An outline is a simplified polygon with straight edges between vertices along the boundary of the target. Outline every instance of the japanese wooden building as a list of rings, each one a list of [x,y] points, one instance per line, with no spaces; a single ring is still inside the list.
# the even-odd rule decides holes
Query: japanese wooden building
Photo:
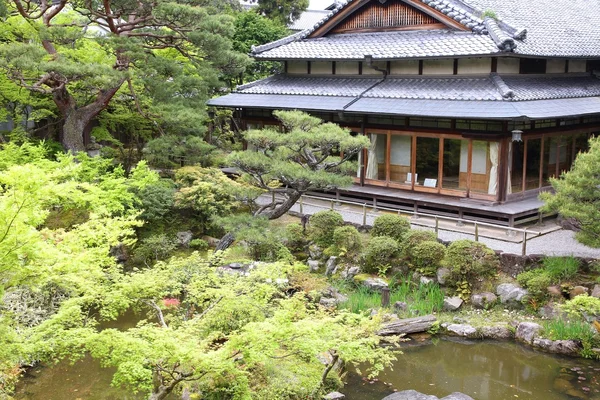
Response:
[[[549,189],[549,179],[569,169],[578,152],[586,149],[588,137],[600,131],[600,0],[535,0],[345,0],[312,27],[275,42],[253,48],[254,59],[282,62],[284,73],[242,86],[232,93],[209,101],[210,106],[234,108],[246,128],[277,124],[271,113],[276,109],[299,109],[349,128],[355,133],[369,136],[372,145],[360,155],[355,186],[343,192],[344,196],[426,211],[458,214],[465,218],[488,218],[511,225],[528,220],[539,212],[538,192]]]

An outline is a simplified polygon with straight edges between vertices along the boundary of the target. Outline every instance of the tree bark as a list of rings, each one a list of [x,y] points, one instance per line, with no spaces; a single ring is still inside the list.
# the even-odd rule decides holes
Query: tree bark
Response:
[[[271,220],[279,218],[288,212],[295,204],[299,200],[302,195],[302,193],[298,191],[294,191],[289,194],[286,200],[272,209],[264,209],[257,215],[264,216]]]
[[[75,153],[82,151],[85,151],[84,134],[85,129],[92,120],[93,119],[78,110],[73,110],[64,115],[65,121],[63,127],[62,144],[65,150]]]
[[[223,251],[230,247],[233,242],[235,241],[235,237],[233,233],[229,232],[221,238],[215,249],[217,251]]]

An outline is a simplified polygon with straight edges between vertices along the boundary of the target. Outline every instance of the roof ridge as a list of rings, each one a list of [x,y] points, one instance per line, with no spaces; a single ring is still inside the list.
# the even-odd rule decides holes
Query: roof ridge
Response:
[[[497,73],[494,72],[490,74],[490,77],[492,81],[504,99],[513,99],[515,94],[514,92],[504,81]]]
[[[500,27],[495,19],[490,17],[485,17],[484,23],[488,31],[490,36],[494,41],[498,47],[500,49],[505,52],[510,52],[514,51],[517,47],[515,41],[512,36],[510,36]]]

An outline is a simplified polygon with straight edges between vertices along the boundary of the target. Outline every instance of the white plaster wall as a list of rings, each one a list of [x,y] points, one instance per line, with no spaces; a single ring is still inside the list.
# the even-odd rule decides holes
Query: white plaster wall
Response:
[[[311,62],[311,74],[320,75],[331,75],[332,73],[332,63],[330,62],[324,62],[318,61],[320,62]]]
[[[572,73],[579,72],[585,72],[586,70],[586,60],[575,60],[571,59],[573,60],[569,60],[569,67],[568,72]]]
[[[488,58],[472,58],[458,59],[458,75],[467,74],[471,75],[474,74],[489,74],[491,71],[491,66],[492,62],[491,58],[487,57]]]
[[[519,63],[520,65],[519,59],[515,58],[511,58],[499,57],[497,64],[497,72],[501,74],[503,73],[510,74],[519,74]]]
[[[549,59],[547,60],[546,69],[546,73],[564,73],[565,71],[565,65],[566,61],[565,60],[557,59]]]
[[[423,75],[453,75],[453,69],[454,61],[451,59],[443,59],[439,60],[423,60]]]
[[[359,71],[358,62],[336,62],[336,75],[358,75]]]
[[[290,74],[306,74],[308,73],[308,69],[307,62],[303,61],[288,61],[287,69],[287,73]]]
[[[402,61],[392,61],[390,68],[391,69],[390,73],[393,75],[418,75],[419,71],[419,60],[404,60]]]
[[[363,67],[362,74],[365,75],[378,75],[382,77],[383,73],[374,69],[370,67],[365,63],[363,63]],[[386,70],[387,66],[387,62],[379,61],[373,63],[374,66],[384,70]]]

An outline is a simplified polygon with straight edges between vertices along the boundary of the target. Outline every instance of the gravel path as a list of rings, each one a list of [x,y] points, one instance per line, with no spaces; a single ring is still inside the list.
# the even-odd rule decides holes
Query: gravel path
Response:
[[[574,237],[574,232],[562,229],[527,240],[527,254],[539,254],[561,256],[571,255],[581,257],[600,258],[600,249],[596,249],[585,246],[577,242]],[[500,239],[506,233],[498,233],[497,238],[479,237],[480,241],[495,250],[516,254],[522,254],[522,243]],[[345,205],[335,207],[335,211],[339,212],[343,217],[345,221],[360,225],[363,225],[363,208]],[[475,239],[473,234],[445,230],[441,227],[438,234],[439,238],[445,241],[453,241],[463,239]],[[311,199],[310,202],[304,202],[302,213],[311,215],[319,211],[331,209],[328,201],[320,205],[319,201]],[[375,218],[382,214],[367,211],[366,225],[372,225]],[[423,226],[412,224],[412,228],[434,230]],[[297,204],[290,210],[299,213],[301,205]],[[259,199],[261,203],[269,201],[269,198]]]

